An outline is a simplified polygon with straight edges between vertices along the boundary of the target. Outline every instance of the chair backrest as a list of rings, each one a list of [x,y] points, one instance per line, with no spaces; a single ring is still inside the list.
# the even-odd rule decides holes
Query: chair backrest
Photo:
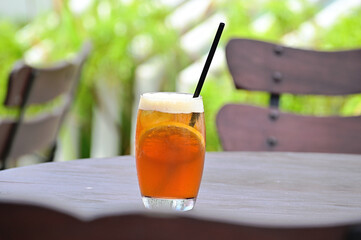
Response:
[[[62,61],[50,67],[40,68],[30,66],[21,61],[17,62],[9,76],[8,87],[4,104],[6,106],[19,108],[19,113],[16,119],[0,123],[0,127],[4,129],[0,135],[0,144],[3,143],[0,147],[0,156],[3,163],[3,169],[5,166],[5,162],[9,159],[15,159],[23,155],[32,153],[38,150],[41,150],[48,147],[51,148],[55,146],[57,135],[63,119],[71,104],[84,62],[86,60],[91,48],[90,42],[86,42],[77,57],[70,61]],[[27,106],[34,104],[43,104],[53,100],[59,96],[63,97],[62,105],[58,107],[51,112],[42,115],[30,120],[24,120],[24,116]]]
[[[148,239],[155,239],[159,240],[172,239],[176,240],[191,239],[198,239],[202,240],[219,239],[270,240],[299,240],[303,239],[312,240],[353,240],[360,239],[360,232],[357,224],[342,224],[334,226],[285,227],[255,226],[243,224],[229,223],[222,221],[212,220],[186,215],[147,213],[140,211],[114,214],[110,216],[105,216],[89,221],[85,220],[81,220],[65,212],[47,207],[38,206],[29,204],[0,202],[0,211],[4,217],[0,218],[0,239],[34,239],[38,240],[45,239],[109,239],[131,239],[135,240]]]
[[[325,52],[291,48],[265,42],[246,39],[232,39],[226,46],[226,56],[228,67],[234,81],[236,88],[254,91],[261,91],[270,93],[270,105],[269,109],[239,104],[228,104],[222,107],[218,113],[216,123],[223,148],[227,151],[241,150],[246,151],[285,151],[308,152],[353,153],[361,153],[361,116],[347,117],[326,117],[304,116],[280,112],[278,108],[281,93],[324,95],[345,95],[357,93],[361,93],[361,49],[333,52]]]

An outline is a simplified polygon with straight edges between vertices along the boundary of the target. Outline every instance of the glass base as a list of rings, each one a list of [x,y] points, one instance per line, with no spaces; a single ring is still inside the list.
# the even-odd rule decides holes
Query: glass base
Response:
[[[195,204],[195,198],[183,199],[172,199],[158,198],[146,197],[142,197],[142,201],[143,201],[145,207],[149,209],[169,210],[182,211],[187,211],[192,210]]]

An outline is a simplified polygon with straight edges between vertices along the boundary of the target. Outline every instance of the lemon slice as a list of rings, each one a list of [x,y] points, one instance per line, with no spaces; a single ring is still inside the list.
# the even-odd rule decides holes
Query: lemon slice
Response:
[[[178,122],[162,122],[142,131],[139,137],[138,146],[139,151],[137,153],[138,157],[146,161],[152,161],[170,164],[182,162],[190,162],[200,158],[205,153],[205,141],[203,135],[196,129],[188,125]]]
[[[183,123],[177,122],[162,122],[157,124],[156,124],[142,131],[140,135],[140,143],[146,136],[153,137],[160,137],[160,135],[166,135],[164,134],[172,135],[176,134],[177,135],[185,135],[183,136],[189,135],[191,139],[195,138],[199,141],[203,148],[204,146],[205,148],[205,141],[203,135],[196,129],[195,128]]]

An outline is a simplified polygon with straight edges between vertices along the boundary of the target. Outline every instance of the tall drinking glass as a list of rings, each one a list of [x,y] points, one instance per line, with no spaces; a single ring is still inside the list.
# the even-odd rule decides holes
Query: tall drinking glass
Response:
[[[181,211],[186,211],[192,209],[195,203],[201,181],[203,169],[205,152],[205,127],[203,102],[201,97],[193,98],[191,94],[157,92],[159,93],[144,93],[140,98],[137,120],[136,135],[136,164],[139,184],[143,202],[146,208],[150,208],[171,209]]]

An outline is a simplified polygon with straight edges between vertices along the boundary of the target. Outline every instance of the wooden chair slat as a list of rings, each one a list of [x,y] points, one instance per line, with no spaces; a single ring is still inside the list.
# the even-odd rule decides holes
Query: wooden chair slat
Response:
[[[248,39],[231,39],[226,47],[226,57],[229,70],[233,78],[235,85],[238,89],[246,89],[256,91],[262,91],[274,93],[308,94],[333,95],[343,95],[357,93],[361,93],[361,49],[334,52],[316,51],[286,47],[271,43]]]
[[[304,116],[281,112],[276,109],[271,109],[239,104],[227,104],[220,109],[216,121],[219,134],[224,150],[229,151],[281,151],[304,152],[343,153],[348,153],[361,154],[361,116],[347,117],[326,117]]]

